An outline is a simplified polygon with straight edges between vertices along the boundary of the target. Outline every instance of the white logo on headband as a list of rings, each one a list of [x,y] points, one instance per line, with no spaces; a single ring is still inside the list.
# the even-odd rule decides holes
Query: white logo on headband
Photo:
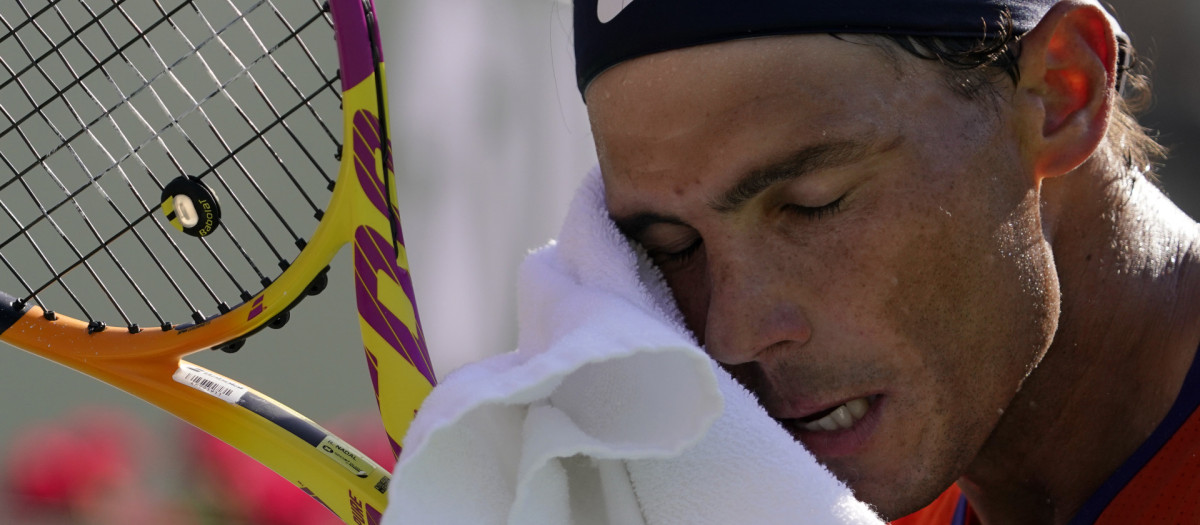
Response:
[[[597,17],[601,23],[607,23],[617,16],[624,8],[635,0],[597,0]]]

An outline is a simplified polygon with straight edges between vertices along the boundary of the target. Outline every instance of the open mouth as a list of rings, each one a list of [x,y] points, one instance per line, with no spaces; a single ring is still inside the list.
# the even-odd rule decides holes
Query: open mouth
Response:
[[[878,396],[874,395],[855,399],[834,407],[829,408],[801,418],[786,420],[793,426],[810,432],[826,432],[849,429],[866,415],[871,405]]]

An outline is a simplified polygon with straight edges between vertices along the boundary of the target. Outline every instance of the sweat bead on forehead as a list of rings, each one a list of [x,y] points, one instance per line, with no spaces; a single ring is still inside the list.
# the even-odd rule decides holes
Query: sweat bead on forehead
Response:
[[[779,35],[823,33],[902,35],[980,39],[999,29],[1006,13],[1017,35],[1031,30],[1058,0],[933,0],[911,1],[885,0],[575,0],[574,5],[575,48],[577,84],[583,94],[590,82],[607,69],[629,59],[674,49],[738,39]]]

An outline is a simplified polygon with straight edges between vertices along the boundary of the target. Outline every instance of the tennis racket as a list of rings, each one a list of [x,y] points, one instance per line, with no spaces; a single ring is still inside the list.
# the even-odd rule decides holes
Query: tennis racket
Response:
[[[205,349],[236,351],[259,329],[285,326],[291,308],[326,287],[330,261],[344,244],[352,244],[356,298],[368,372],[394,453],[421,401],[435,383],[416,308],[394,196],[383,66],[372,0],[7,0],[0,9],[0,320],[0,340],[106,382],[162,408],[242,450],[312,495],[347,523],[376,523],[385,507],[388,473],[354,448],[295,411],[233,379],[180,358]],[[277,353],[286,360],[286,348],[254,348]]]

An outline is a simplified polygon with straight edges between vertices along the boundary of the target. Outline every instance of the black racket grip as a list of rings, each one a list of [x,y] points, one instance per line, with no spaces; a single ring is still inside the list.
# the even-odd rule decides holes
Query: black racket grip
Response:
[[[19,303],[17,298],[0,291],[0,333],[4,332],[19,320],[29,308],[29,304]]]

